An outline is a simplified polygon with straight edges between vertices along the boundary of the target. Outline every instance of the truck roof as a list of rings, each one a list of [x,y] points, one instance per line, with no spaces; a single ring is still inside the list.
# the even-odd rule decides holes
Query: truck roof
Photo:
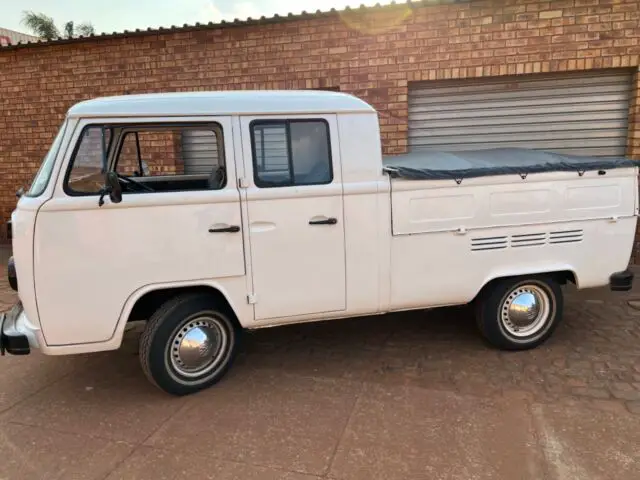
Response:
[[[67,117],[89,117],[98,116],[102,117],[157,116],[175,116],[277,114],[321,114],[353,112],[364,113],[376,112],[372,106],[358,98],[348,94],[328,91],[284,90],[245,90],[243,91],[177,92],[128,95],[97,98],[77,103],[68,110]]]

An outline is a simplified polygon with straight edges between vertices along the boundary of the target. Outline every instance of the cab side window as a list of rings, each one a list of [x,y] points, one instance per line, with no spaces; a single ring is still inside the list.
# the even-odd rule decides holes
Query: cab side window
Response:
[[[325,120],[270,120],[268,121],[254,121],[251,125],[251,136],[253,156],[254,182],[257,186],[263,188],[329,184],[333,179],[332,163],[330,146],[329,127]]]
[[[67,194],[80,196],[100,193],[105,184],[105,174],[110,168],[117,173],[124,194],[136,194],[212,190],[220,190],[226,187],[227,181],[222,127],[218,123],[186,124],[153,124],[92,125],[85,127],[74,151],[64,187]]]
[[[77,145],[72,161],[72,167],[68,174],[65,188],[76,194],[97,194],[104,186],[104,181],[106,170],[106,155],[104,154],[108,149],[111,139],[111,130],[98,126],[88,126],[82,133]]]

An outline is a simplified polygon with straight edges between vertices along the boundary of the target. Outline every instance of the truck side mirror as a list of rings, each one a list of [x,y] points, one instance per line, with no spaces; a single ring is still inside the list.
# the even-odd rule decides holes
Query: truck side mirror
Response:
[[[115,171],[109,171],[106,176],[106,182],[110,198],[113,203],[120,203],[122,200],[122,188],[117,175]]]

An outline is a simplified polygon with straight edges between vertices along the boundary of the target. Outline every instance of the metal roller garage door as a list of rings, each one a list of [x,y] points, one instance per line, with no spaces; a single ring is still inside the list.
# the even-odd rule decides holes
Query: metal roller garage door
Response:
[[[420,83],[410,88],[409,101],[409,149],[414,150],[424,149],[461,150],[484,148],[521,147],[597,156],[624,155],[626,150],[629,108],[632,80],[632,73],[609,70],[601,72],[523,76]]]
[[[186,130],[182,132],[182,155],[184,162],[184,174],[211,174],[214,167],[219,164],[219,151],[217,141],[216,132],[209,130]]]

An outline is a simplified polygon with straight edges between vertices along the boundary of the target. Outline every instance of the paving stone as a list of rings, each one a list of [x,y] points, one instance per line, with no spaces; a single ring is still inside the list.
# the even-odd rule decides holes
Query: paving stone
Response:
[[[630,412],[636,414],[640,414],[640,401],[629,401],[625,403],[627,407]]]
[[[247,373],[242,379],[237,377],[222,388],[208,390],[191,399],[188,405],[159,429],[146,441],[145,445],[175,451],[189,451],[237,462],[258,464],[277,469],[320,475],[326,470],[362,387],[360,383],[330,378],[326,379],[287,374],[276,370],[261,370]]]
[[[572,393],[576,395],[588,397],[598,399],[606,399],[611,397],[608,391],[604,389],[579,387],[575,387],[571,389]]]
[[[513,402],[506,399],[480,399],[448,392],[439,392],[413,387],[403,387],[387,385],[368,385],[361,395],[339,446],[330,471],[330,478],[350,480],[463,479],[510,479],[514,478],[535,479],[543,477],[543,460],[540,449],[537,448],[533,425],[528,415],[521,414],[528,409],[519,402]]]
[[[319,477],[262,466],[227,461],[199,453],[187,451],[164,450],[147,447],[141,447],[115,470],[105,480],[120,480],[124,479],[147,480],[173,480],[177,478],[204,480],[313,480]]]
[[[632,401],[640,400],[640,391],[635,390],[627,391],[628,390],[620,391],[614,390],[611,392],[614,397],[618,399]]]
[[[124,442],[118,442],[76,434],[68,434],[40,427],[36,428],[10,423],[3,423],[0,439],[0,450],[2,458],[0,462],[0,478],[10,480],[16,479],[23,480],[65,479],[84,480],[101,480],[133,451],[134,446]]]
[[[0,418],[0,422],[18,420],[23,424],[38,427],[48,427],[60,432],[88,435],[129,442],[135,444],[141,442],[184,405],[187,399],[183,397],[173,397],[165,394],[148,382],[143,374],[135,357],[122,351],[116,351],[92,355],[88,358],[71,356],[67,358],[83,363],[83,367],[55,382],[6,411]]]
[[[640,463],[640,418],[633,415],[591,410],[578,406],[569,407],[562,405],[533,405],[532,410],[538,438],[546,460],[546,470],[549,474],[548,478],[562,480],[588,480],[595,479],[637,480]]]

